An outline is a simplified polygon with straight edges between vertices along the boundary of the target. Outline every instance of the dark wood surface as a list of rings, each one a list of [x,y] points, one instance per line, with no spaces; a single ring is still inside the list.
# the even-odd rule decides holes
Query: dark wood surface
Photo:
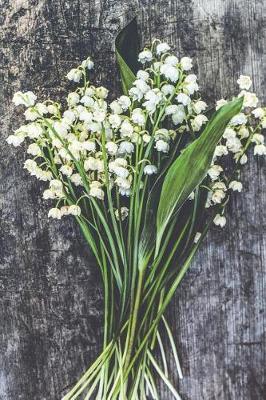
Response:
[[[193,56],[205,98],[210,102],[217,98],[235,93],[239,72],[253,76],[256,93],[266,102],[266,5],[264,0],[145,0],[141,1],[99,0],[0,0],[0,125],[0,400],[59,400],[62,394],[84,370],[97,354],[101,340],[102,297],[100,281],[91,257],[77,228],[69,219],[57,222],[47,220],[47,206],[41,198],[42,187],[22,169],[25,151],[9,148],[4,139],[21,123],[11,102],[12,94],[19,89],[33,90],[41,98],[59,98],[67,91],[67,84],[63,77],[80,60],[90,54],[96,62],[95,80],[108,86],[112,92],[117,93],[118,82],[113,49],[114,38],[119,29],[137,12],[143,45],[155,36],[169,41],[179,54]],[[213,228],[176,295],[168,312],[178,345],[185,378],[180,383],[173,369],[172,375],[183,400],[261,400],[266,398],[265,321],[266,276],[265,257],[266,253],[265,160],[252,159],[243,172],[244,192],[234,197],[228,211],[228,224],[224,230]],[[172,396],[162,387],[160,399],[171,400]]]

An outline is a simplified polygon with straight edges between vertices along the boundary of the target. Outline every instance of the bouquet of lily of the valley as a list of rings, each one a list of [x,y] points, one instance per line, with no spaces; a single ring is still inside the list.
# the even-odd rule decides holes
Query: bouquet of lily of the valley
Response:
[[[57,219],[67,216],[74,216],[96,260],[101,273],[104,291],[104,328],[102,352],[75,385],[62,399],[133,400],[158,399],[158,377],[163,380],[175,399],[181,399],[169,377],[168,348],[170,348],[180,379],[182,375],[173,335],[164,313],[212,222],[222,228],[226,223],[225,208],[233,191],[242,191],[242,185],[239,179],[240,169],[248,160],[247,152],[251,146],[255,155],[264,155],[266,151],[262,130],[266,125],[266,109],[259,107],[256,95],[248,91],[252,83],[248,76],[240,76],[238,83],[241,91],[232,101],[219,100],[213,112],[201,98],[197,78],[192,72],[192,61],[189,57],[176,58],[168,44],[155,40],[134,58],[127,33],[132,28],[132,24],[117,37],[116,52],[122,80],[124,94],[112,102],[108,101],[107,88],[93,86],[90,81],[90,71],[95,65],[89,57],[67,74],[67,78],[77,84],[78,88],[67,95],[67,107],[51,100],[39,102],[32,92],[17,92],[13,99],[15,104],[26,106],[25,117],[27,122],[8,137],[7,142],[16,146],[28,141],[27,153],[30,157],[23,166],[37,179],[48,182],[42,196],[52,204],[47,216]],[[131,52],[131,58],[125,53],[125,47]],[[139,71],[134,66],[138,60]]]

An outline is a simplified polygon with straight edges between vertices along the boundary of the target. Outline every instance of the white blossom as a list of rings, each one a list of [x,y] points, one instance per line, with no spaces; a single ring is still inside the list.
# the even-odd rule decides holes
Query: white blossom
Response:
[[[149,78],[149,74],[148,72],[143,70],[139,70],[137,73],[137,75],[136,75],[138,79],[145,81],[147,81]]]
[[[24,113],[25,119],[28,121],[35,121],[39,116],[38,112],[32,108],[27,108],[25,112]]]
[[[38,113],[42,115],[42,116],[48,113],[48,109],[46,104],[42,103],[40,103],[40,102],[36,104],[35,107],[35,108],[38,112]]]
[[[68,147],[68,149],[71,153],[76,159],[80,159],[80,155],[79,152],[83,150],[82,144],[83,143],[79,142],[76,138],[72,140],[69,139],[70,143]]]
[[[45,200],[54,199],[56,198],[56,196],[55,192],[50,189],[46,189],[45,191],[44,189],[43,196],[43,197]]]
[[[151,61],[153,57],[152,54],[153,53],[149,50],[143,50],[143,51],[139,53],[138,59],[140,63],[144,64]]]
[[[82,64],[81,64],[83,68],[87,68],[89,70],[93,69],[94,65],[94,63],[90,57],[89,56],[86,60],[82,61]]]
[[[130,189],[126,189],[122,187],[119,187],[119,192],[122,196],[126,196],[129,197],[131,193],[131,190]]]
[[[259,108],[254,109],[252,112],[252,114],[256,117],[254,118],[262,119],[265,115],[265,111],[264,109],[259,107]]]
[[[155,112],[156,108],[160,103],[162,99],[162,93],[157,89],[151,89],[153,90],[149,90],[145,95],[145,99],[147,100],[143,103],[143,105],[147,110],[151,114]]]
[[[54,179],[50,181],[50,185],[49,186],[52,191],[56,193],[61,193],[63,189],[63,185],[61,181],[58,179]]]
[[[225,216],[218,214],[217,213],[213,221],[215,225],[222,227],[224,227],[226,223],[226,219]]]
[[[242,146],[240,139],[236,137],[229,137],[226,141],[226,145],[229,151],[233,153],[237,153],[241,150]]]
[[[160,55],[169,51],[170,50],[170,46],[166,43],[159,43],[156,48],[156,51],[157,55]]]
[[[179,61],[177,57],[173,55],[169,55],[165,58],[164,63],[171,66],[177,66],[177,65]]]
[[[230,124],[230,125],[235,126],[245,124],[247,123],[247,118],[244,113],[240,113],[236,115],[231,119]]]
[[[30,139],[36,139],[40,137],[42,135],[43,131],[42,127],[38,124],[34,122],[35,123],[28,124],[26,129],[27,135]]]
[[[86,141],[85,141],[81,143],[80,144],[82,149],[83,149],[89,152],[95,152],[96,150],[96,146],[95,142],[91,141],[92,140],[88,140]]]
[[[176,99],[177,99],[177,101],[185,106],[188,106],[186,105],[190,104],[191,100],[189,96],[187,94],[183,93],[179,93]]]
[[[129,91],[129,94],[134,101],[141,101],[144,95],[144,94],[141,90],[136,87],[132,87]],[[121,111],[122,113],[122,109],[121,107]]]
[[[145,143],[149,143],[151,139],[151,136],[147,134],[144,134],[142,138],[143,138],[143,142]]]
[[[72,174],[70,177],[70,181],[73,183],[74,183],[75,186],[82,186],[83,184],[82,179],[79,173],[74,173],[76,174]]]
[[[177,82],[179,77],[179,72],[177,68],[171,65],[167,64],[163,64],[160,69],[161,73],[168,79],[172,82]]]
[[[118,208],[115,212],[115,215],[118,221],[121,217],[121,221],[123,221],[127,218],[129,211],[130,210],[126,207],[121,207],[118,211]]]
[[[242,138],[240,139],[248,138],[250,134],[250,133],[247,127],[243,125],[243,126],[240,127],[238,133],[238,135]]]
[[[63,206],[60,208],[61,215],[62,217],[68,215],[69,215],[69,206],[65,206],[67,205]]]
[[[84,162],[84,167],[85,171],[90,171],[88,170],[95,171],[99,171],[99,172],[103,170],[104,169],[103,162],[102,160],[97,159],[93,157],[88,157]]]
[[[228,139],[232,139],[236,137],[236,132],[233,128],[227,127],[224,132],[223,137],[223,138]]]
[[[145,115],[141,108],[137,108],[133,110],[131,117],[132,121],[136,124],[142,126],[145,124],[145,119],[146,121]]]
[[[28,171],[31,175],[35,175],[36,171],[38,167],[36,161],[35,161],[31,159],[27,159],[24,163],[24,169],[27,169]]]
[[[165,128],[159,128],[161,129],[157,129],[155,133],[155,139],[157,140],[161,139],[164,140],[168,140],[169,136],[169,130],[168,130]]]
[[[146,165],[144,168],[144,173],[145,175],[149,175],[156,174],[157,172],[157,167],[154,165]]]
[[[102,110],[95,110],[93,113],[93,117],[94,121],[98,122],[100,123],[104,121],[106,117],[106,112]]]
[[[61,219],[62,215],[60,209],[56,208],[51,208],[48,213],[48,218]]]
[[[238,181],[233,180],[233,181],[230,182],[229,187],[231,189],[234,191],[236,191],[241,192],[243,187],[242,183]]]
[[[32,175],[35,175],[36,178],[43,181],[50,181],[52,179],[52,175],[51,171],[47,170],[42,170],[41,168],[37,167],[35,173]]]
[[[194,241],[195,244],[198,243],[198,242],[202,235],[202,233],[198,232],[195,234]]]
[[[179,109],[179,106],[175,104],[174,104],[167,106],[165,109],[165,114],[167,115],[171,115],[177,113]]]
[[[141,93],[143,95],[148,92],[151,88],[150,87],[145,81],[141,79],[138,79],[134,81],[134,85]]]
[[[28,91],[24,93],[20,91],[15,93],[12,100],[16,106],[23,105],[27,107],[32,106],[34,105],[37,98],[37,97],[33,92],[29,91]]]
[[[224,182],[220,181],[215,182],[212,186],[212,190],[221,190],[225,192],[227,191],[227,188]]]
[[[106,148],[108,153],[113,156],[117,154],[118,149],[118,145],[114,142],[111,141],[106,143]]]
[[[258,144],[263,144],[264,142],[264,136],[262,134],[256,133],[252,136],[251,140],[253,143]]]
[[[174,125],[181,124],[184,120],[186,117],[186,115],[185,110],[183,105],[179,105],[178,108],[178,109],[172,116],[172,121]]]
[[[128,179],[121,177],[117,177],[115,181],[115,182],[117,185],[118,186],[122,189],[126,191],[130,189],[131,183]]]
[[[208,174],[213,181],[217,179],[222,171],[223,171],[223,168],[219,165],[215,164],[211,166],[208,171]]]
[[[215,159],[216,157],[220,157],[228,154],[228,150],[226,146],[224,145],[217,145],[215,149],[214,155]]]
[[[246,154],[243,154],[240,159],[239,161],[241,165],[243,165],[247,163],[248,159]]]
[[[159,152],[167,153],[169,150],[169,144],[166,142],[162,140],[158,140],[155,145],[156,150]]]
[[[200,100],[197,101],[193,103],[193,108],[197,114],[199,114],[204,111],[206,110],[207,106],[207,105],[204,101]]]
[[[112,173],[114,171],[113,168],[115,168],[117,166],[123,167],[127,167],[127,163],[128,164],[126,159],[121,157],[116,158],[113,162],[112,160],[109,164],[109,169]]]
[[[98,98],[103,99],[107,98],[109,90],[108,92],[108,89],[102,86],[101,87],[97,87],[95,90],[96,95]]]
[[[120,143],[119,148],[119,153],[122,154],[126,154],[124,153],[130,154],[134,152],[134,147],[133,143],[132,143],[128,141],[124,141]]]
[[[68,125],[74,124],[72,123],[74,122],[76,118],[76,114],[71,110],[66,110],[63,114],[63,123],[65,123]]]
[[[216,104],[216,110],[220,109],[222,107],[229,102],[226,101],[228,100],[222,99],[221,99],[217,101]]]
[[[79,103],[80,99],[80,97],[78,93],[74,92],[68,94],[67,101],[69,106],[75,106]]]
[[[216,190],[212,193],[212,195],[211,199],[214,204],[220,204],[225,197],[226,195],[224,191],[220,189]]]
[[[125,111],[130,107],[131,103],[131,101],[129,97],[124,95],[122,95],[118,100],[118,102],[120,105],[123,111]]]
[[[38,156],[41,155],[41,150],[39,146],[35,143],[31,143],[28,148],[27,151],[27,153],[34,156]]]
[[[192,74],[188,75],[187,75],[184,81],[185,84],[184,89],[185,90],[186,90],[188,94],[193,95],[197,90],[198,92],[199,87],[196,81],[197,79],[196,75]]]
[[[90,86],[88,87],[87,87],[84,94],[86,95],[84,96],[88,96],[90,97],[95,95],[96,91],[95,87],[94,86]]]
[[[12,146],[16,147],[20,146],[23,142],[24,140],[24,136],[20,135],[22,136],[16,135],[9,135],[7,139],[6,140],[9,145],[14,145]]]
[[[205,124],[208,120],[208,119],[205,115],[201,114],[197,114],[193,120],[192,120],[191,124],[194,131],[197,132],[201,129],[202,125]]]
[[[263,144],[257,144],[256,146],[255,144],[254,151],[254,155],[266,155],[266,146]]]
[[[54,104],[49,104],[47,107],[48,112],[53,115],[56,115],[58,111],[58,109],[56,105]]]
[[[188,71],[191,70],[193,65],[192,64],[192,59],[188,57],[184,57],[182,58],[181,58],[180,62],[181,66],[184,71]]]
[[[258,101],[258,99],[255,93],[248,92],[244,90],[242,90],[238,97],[244,96],[243,105],[243,107],[250,107],[252,108],[257,107]]]
[[[76,216],[80,216],[81,214],[81,210],[79,206],[77,205],[73,205],[75,204],[71,205],[68,208],[68,214],[71,215]]]
[[[60,169],[61,173],[66,176],[69,177],[71,176],[73,172],[73,168],[71,166],[67,165],[63,165]]]
[[[56,121],[53,126],[57,134],[63,138],[67,137],[68,131],[70,129],[69,125],[64,122],[60,121]]]
[[[111,114],[109,117],[109,122],[111,125],[113,129],[118,129],[121,124],[121,117],[117,114]]]
[[[104,199],[104,191],[103,191],[101,183],[98,181],[92,181],[90,185],[89,195],[91,196],[99,199],[102,200]]]
[[[121,125],[120,130],[121,136],[124,137],[131,137],[131,136],[133,133],[134,129],[130,122],[128,120],[124,120]]]
[[[72,69],[71,69],[67,75],[67,79],[71,81],[73,81],[77,83],[80,82],[80,81],[82,77],[82,71],[80,69],[74,68]]]
[[[171,95],[174,93],[175,89],[175,87],[173,85],[169,84],[164,84],[161,89],[162,93],[166,96]]]
[[[87,95],[83,96],[80,100],[80,101],[83,105],[84,103],[85,108],[86,107],[92,108],[95,104],[95,100],[91,97]]]
[[[252,84],[251,78],[248,76],[244,75],[240,75],[240,77],[237,81],[238,84],[241,90],[242,89],[249,90]]]
[[[89,124],[91,123],[93,119],[93,115],[91,111],[90,113],[89,111],[85,109],[81,111],[79,115],[79,119],[82,121],[87,122],[85,123]]]
[[[124,167],[113,164],[115,165],[112,168],[112,169],[109,167],[110,171],[112,170],[112,172],[116,174],[116,176],[120,177],[121,178],[127,178],[129,175],[129,171]],[[110,167],[110,164],[109,165]]]

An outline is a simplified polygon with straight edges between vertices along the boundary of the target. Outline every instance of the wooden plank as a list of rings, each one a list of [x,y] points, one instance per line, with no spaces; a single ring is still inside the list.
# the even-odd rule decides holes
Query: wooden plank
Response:
[[[53,0],[2,0],[0,20],[0,97],[1,132],[0,151],[0,319],[0,400],[58,400],[63,390],[74,382],[98,352],[102,310],[101,287],[98,274],[79,232],[71,221],[49,223],[47,219],[47,205],[41,200],[41,186],[22,170],[23,151],[12,150],[4,141],[12,129],[20,125],[11,100],[13,92],[20,89],[31,89],[42,97],[60,98],[67,90],[66,82],[61,80],[68,70],[88,54],[92,55],[98,65],[93,79],[108,86],[113,91],[117,90],[117,79],[112,44],[119,28],[139,9],[140,32],[144,44],[154,37],[168,40],[179,54],[193,56],[205,98],[211,102],[217,97],[235,94],[237,77],[241,72],[252,75],[256,91],[265,102],[266,28],[265,1],[247,0],[234,1],[226,0],[148,0],[132,1]],[[253,160],[245,169],[243,176],[245,192],[234,197],[228,212],[228,225],[223,231],[213,228],[169,310],[169,317],[174,328],[184,371],[184,381],[178,382],[176,371],[172,371],[173,380],[178,384],[183,400],[256,400],[264,398],[266,393],[265,352],[265,257],[266,253],[265,236],[266,213],[265,208],[265,160]],[[161,400],[171,400],[171,395],[162,387]]]

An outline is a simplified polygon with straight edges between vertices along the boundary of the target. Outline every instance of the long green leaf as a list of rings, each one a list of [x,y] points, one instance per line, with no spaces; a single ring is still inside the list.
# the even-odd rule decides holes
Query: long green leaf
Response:
[[[166,228],[171,219],[175,217],[177,211],[186,200],[192,191],[199,185],[206,175],[211,163],[216,145],[220,140],[228,123],[242,108],[243,99],[239,98],[230,102],[215,112],[200,137],[192,143],[182,152],[169,169],[165,177],[160,196],[158,208],[155,199],[151,199],[147,212],[146,219],[140,240],[139,251],[139,267],[144,268],[147,264],[156,244],[157,252]]]
[[[128,90],[132,87],[133,82],[137,79],[135,74],[139,68],[138,67],[138,58],[139,46],[136,17],[128,25],[119,32],[116,38],[115,43],[115,51],[121,77],[122,87],[124,94],[128,94]]]
[[[156,247],[158,248],[163,235],[168,224],[175,211],[182,206],[190,194],[200,183],[204,179],[211,164],[216,145],[220,140],[227,125],[234,115],[240,112],[243,102],[243,98],[238,98],[225,105],[216,112],[204,130],[200,137],[187,147],[175,161],[168,171],[163,184],[157,214],[157,240]]]

